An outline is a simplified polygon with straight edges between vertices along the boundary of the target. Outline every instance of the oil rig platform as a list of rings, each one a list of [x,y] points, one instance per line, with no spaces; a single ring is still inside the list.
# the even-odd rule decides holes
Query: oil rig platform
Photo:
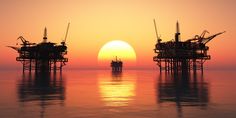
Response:
[[[47,41],[47,30],[45,27],[44,32],[43,40],[41,43],[35,44],[37,43],[32,43],[27,40],[22,36],[20,36],[17,40],[21,39],[22,44],[21,45],[20,43],[21,47],[7,46],[15,50],[20,54],[18,55],[20,56],[16,57],[16,61],[18,61],[22,63],[23,65],[23,73],[26,69],[27,70],[30,72],[33,70],[35,70],[35,72],[51,72],[52,69],[55,73],[58,70],[62,71],[62,67],[66,65],[66,62],[68,62],[68,58],[63,57],[67,54],[67,51],[66,40],[69,28],[70,22],[67,27],[65,38],[61,43],[62,44],[57,45],[56,43],[52,43]]]
[[[117,56],[114,62],[114,60],[111,61],[112,72],[122,72],[123,64],[123,62],[122,61],[117,59]]]
[[[176,27],[175,39],[166,42],[162,42],[162,40],[158,34],[155,20],[154,18],[155,34],[156,32],[157,42],[154,51],[157,55],[153,57],[153,61],[155,61],[159,67],[160,71],[164,70],[168,72],[190,72],[192,69],[195,73],[197,69],[198,70],[201,70],[203,73],[203,65],[206,60],[210,60],[211,56],[207,53],[209,49],[209,47],[205,45],[210,41],[217,36],[222,34],[226,32],[225,31],[206,37],[205,38],[205,34],[210,32],[205,30],[201,35],[197,35],[193,38],[185,40],[186,41],[181,41],[180,37],[180,33],[179,24],[177,20]]]

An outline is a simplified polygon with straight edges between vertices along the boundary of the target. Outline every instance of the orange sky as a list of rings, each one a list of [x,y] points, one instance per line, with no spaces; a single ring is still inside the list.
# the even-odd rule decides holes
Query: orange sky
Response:
[[[17,53],[4,46],[11,45],[15,45],[17,37],[21,35],[32,42],[41,42],[44,28],[46,25],[48,29],[48,40],[54,42],[61,42],[65,34],[67,23],[71,21],[71,25],[67,41],[68,47],[68,55],[69,61],[67,68],[97,68],[97,57],[99,49],[107,42],[113,40],[122,40],[127,42],[135,49],[137,56],[137,66],[140,68],[156,68],[155,63],[151,60],[154,55],[153,50],[156,41],[152,19],[156,17],[159,32],[163,40],[166,41],[174,38],[175,28],[175,24],[177,20],[180,22],[181,39],[191,38],[206,29],[211,33],[217,33],[223,31],[227,31],[226,33],[216,38],[208,44],[211,48],[209,53],[213,58],[206,62],[207,68],[220,68],[231,69],[236,67],[236,55],[234,54],[236,41],[234,38],[236,37],[236,16],[234,12],[236,11],[236,0],[159,0],[42,0],[38,1],[26,0],[1,0],[0,3],[1,27],[0,31],[1,37],[0,49],[2,53],[0,60],[0,68],[21,68],[21,64],[15,61]]]

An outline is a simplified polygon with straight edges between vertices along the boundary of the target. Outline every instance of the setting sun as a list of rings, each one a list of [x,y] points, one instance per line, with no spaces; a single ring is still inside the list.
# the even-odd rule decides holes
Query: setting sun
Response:
[[[119,40],[114,40],[109,42],[104,45],[103,46],[100,50],[98,54],[98,60],[99,64],[104,63],[110,63],[111,60],[115,60],[115,59],[117,55],[117,58],[122,60],[122,61],[128,65],[132,64],[130,63],[135,63],[136,61],[136,54],[134,50],[131,45],[130,45],[126,42]],[[126,63],[127,62],[129,63]]]

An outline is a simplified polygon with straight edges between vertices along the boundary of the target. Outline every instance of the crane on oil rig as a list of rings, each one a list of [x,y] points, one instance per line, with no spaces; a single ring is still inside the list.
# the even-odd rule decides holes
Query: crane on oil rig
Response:
[[[207,37],[205,37],[205,34],[208,33],[208,34],[210,33],[206,30],[205,29],[199,37],[199,35],[195,35],[195,37],[191,39],[186,40],[186,42],[196,42],[204,44],[208,43],[210,41],[217,36],[226,32],[226,31],[221,32]]]
[[[157,27],[155,19],[153,19],[155,29],[156,39],[157,37],[157,41],[159,44],[162,40],[158,34]]]
[[[20,36],[16,39],[19,40],[20,39],[22,43],[23,44],[19,44],[22,45],[24,47],[33,46],[31,45],[36,45],[36,43],[31,43],[24,38],[23,36]],[[20,47],[10,46],[6,46],[9,47],[17,51],[20,51]],[[18,46],[18,43],[17,44]]]
[[[23,36],[20,36],[16,39],[19,40],[20,39],[21,40],[23,44],[20,44],[24,46],[35,45],[37,43],[31,43],[24,38]]]
[[[199,44],[200,43],[206,44],[207,43],[217,36],[222,34],[226,32],[227,31],[223,31],[223,32],[218,33],[205,38],[204,37],[199,40]]]
[[[65,45],[65,44],[67,37],[69,29],[70,23],[68,23],[68,24],[65,36],[64,40],[62,40],[61,44],[64,45]]]

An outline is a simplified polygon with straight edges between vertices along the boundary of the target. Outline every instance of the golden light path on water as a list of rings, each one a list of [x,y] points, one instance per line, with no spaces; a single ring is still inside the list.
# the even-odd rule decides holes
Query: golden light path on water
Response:
[[[117,75],[111,75],[113,76],[112,78],[108,76],[100,75],[98,81],[99,79],[98,85],[99,83],[99,88],[100,96],[102,100],[105,104],[105,106],[128,106],[129,103],[132,102],[133,99],[136,94],[135,92],[136,86],[135,76],[130,76],[126,78],[124,77],[120,77],[123,75],[119,75],[119,74]]]

